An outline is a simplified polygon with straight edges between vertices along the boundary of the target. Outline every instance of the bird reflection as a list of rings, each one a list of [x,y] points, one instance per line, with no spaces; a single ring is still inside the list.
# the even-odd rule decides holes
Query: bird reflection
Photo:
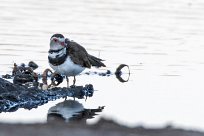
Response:
[[[75,122],[86,123],[86,120],[89,119],[93,118],[97,115],[98,112],[102,112],[102,111],[104,108],[104,106],[99,107],[95,109],[85,109],[82,104],[77,101],[73,100],[64,100],[66,101],[57,104],[49,109],[47,117],[47,121],[50,122],[60,121],[63,122]]]
[[[124,82],[128,82],[129,80],[130,74],[130,70],[128,65],[124,64],[120,64],[116,70],[115,74],[117,79],[121,82],[124,83]],[[122,69],[126,67],[127,68],[125,72],[127,72],[127,74],[123,74],[122,70],[124,70]]]

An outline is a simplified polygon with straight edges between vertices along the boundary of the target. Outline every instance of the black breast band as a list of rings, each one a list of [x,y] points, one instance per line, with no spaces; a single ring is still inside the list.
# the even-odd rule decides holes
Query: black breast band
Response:
[[[59,57],[56,56],[56,58],[52,58],[48,56],[49,63],[50,63],[55,66],[56,66],[60,65],[64,63],[66,59],[68,54],[66,50],[66,54],[63,55]]]
[[[60,48],[62,49],[54,50],[51,49],[47,52],[50,53],[57,53],[64,49],[65,48]]]

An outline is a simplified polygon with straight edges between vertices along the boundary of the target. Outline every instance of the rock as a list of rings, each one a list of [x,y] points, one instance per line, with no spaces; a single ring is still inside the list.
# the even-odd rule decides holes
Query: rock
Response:
[[[12,76],[8,74],[4,75],[2,75],[2,78],[8,79],[12,79]]]
[[[13,83],[16,84],[24,84],[28,82],[33,82],[34,80],[33,76],[30,74],[17,74],[14,76]]]
[[[28,87],[21,85],[11,83],[1,78],[0,79],[0,112],[9,112],[17,110],[18,108],[22,108],[29,109],[35,108],[48,102],[48,101],[52,101],[61,98],[72,97],[76,98],[81,99],[88,97],[92,97],[93,95],[94,90],[92,85],[91,84],[83,86],[73,86],[69,88],[63,87],[64,88],[57,87],[46,90],[43,90],[36,87]]]
[[[37,69],[38,67],[38,66],[35,62],[31,61],[28,63],[29,68],[30,67],[34,69],[33,70]]]

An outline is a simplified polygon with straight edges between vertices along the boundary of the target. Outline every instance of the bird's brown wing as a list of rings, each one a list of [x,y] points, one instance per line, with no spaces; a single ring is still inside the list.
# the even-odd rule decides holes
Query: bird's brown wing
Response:
[[[68,50],[67,50],[69,57],[70,55],[71,60],[76,64],[78,64],[82,66],[87,68],[91,68],[91,64],[88,57],[89,57],[87,52],[84,47],[80,46],[78,43],[71,41],[70,40],[68,47],[67,46]]]
[[[98,68],[99,67],[106,67],[106,65],[102,62],[103,60],[94,56],[93,56],[89,54],[88,56],[90,56],[88,58],[92,66],[94,66]]]

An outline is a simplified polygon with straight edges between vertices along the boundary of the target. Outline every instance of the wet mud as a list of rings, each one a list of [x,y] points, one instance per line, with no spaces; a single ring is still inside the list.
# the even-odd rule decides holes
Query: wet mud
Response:
[[[27,86],[10,83],[10,82],[1,78],[0,79],[0,112],[11,112],[15,111],[20,108],[29,109],[35,108],[48,102],[48,101],[52,101],[61,98],[72,97],[76,98],[81,99],[88,97],[92,97],[94,92],[94,87],[90,84],[84,86],[71,86],[70,88],[64,87],[63,88],[57,87],[46,90],[43,90],[36,87],[27,87]]]
[[[83,123],[78,122],[72,123],[63,123],[59,121],[51,122],[52,123],[38,124],[0,124],[0,135],[9,136],[19,135],[24,136],[30,135],[31,136],[41,135],[46,136],[56,136],[58,135],[63,136],[95,136],[126,136],[204,136],[204,133],[202,132],[191,130],[186,130],[172,127],[168,126],[161,128],[146,128],[142,126],[135,127],[131,128],[124,126],[118,124],[111,120],[101,119],[95,124],[93,125],[87,125]]]

